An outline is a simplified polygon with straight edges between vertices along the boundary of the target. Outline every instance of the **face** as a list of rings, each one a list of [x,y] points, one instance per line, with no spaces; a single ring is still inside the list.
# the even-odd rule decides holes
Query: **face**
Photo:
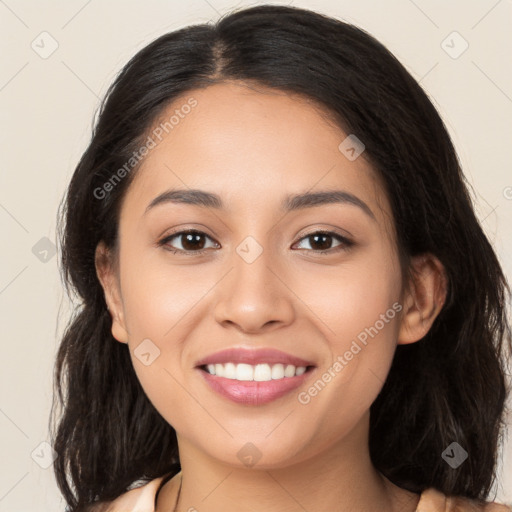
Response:
[[[128,344],[134,368],[148,397],[163,417],[175,428],[179,441],[221,462],[242,467],[246,456],[257,456],[259,467],[283,466],[301,461],[349,438],[368,420],[368,411],[386,379],[397,343],[416,341],[426,332],[406,330],[404,323],[412,308],[403,291],[390,206],[375,172],[364,158],[338,148],[348,135],[332,124],[310,101],[278,91],[231,82],[191,91],[168,107],[153,128],[175,116],[172,128],[149,133],[154,141],[123,200],[119,228],[118,266],[104,274],[99,271],[113,317],[112,333],[117,340]],[[217,352],[232,348],[274,349],[307,362],[307,371],[301,375],[285,377],[270,353],[262,354],[257,371],[263,381],[248,382],[243,370],[253,371],[256,364],[239,368],[237,378],[211,376],[197,363]],[[183,195],[161,196],[172,189],[189,193],[193,189],[219,196],[200,205]],[[236,364],[240,354],[234,352],[222,360]],[[300,201],[292,197],[304,194],[320,194]],[[276,378],[265,382],[269,370]],[[230,368],[213,366],[219,373]],[[283,371],[292,360],[283,361]]]

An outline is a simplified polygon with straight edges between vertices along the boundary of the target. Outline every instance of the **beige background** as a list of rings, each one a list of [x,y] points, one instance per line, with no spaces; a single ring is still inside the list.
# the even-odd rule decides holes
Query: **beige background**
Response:
[[[2,239],[2,264],[0,270],[1,357],[0,436],[2,462],[0,466],[0,512],[65,510],[55,483],[51,466],[46,469],[39,466],[51,463],[51,450],[44,443],[48,438],[48,417],[51,400],[52,369],[58,340],[70,310],[58,275],[57,258],[50,250],[55,242],[56,209],[76,164],[89,139],[95,108],[120,67],[138,50],[163,33],[189,24],[214,20],[236,6],[250,6],[258,2],[216,0],[116,1],[81,0],[40,2],[0,0],[0,34],[2,62],[0,73],[1,150],[0,179],[0,232]],[[474,188],[476,209],[509,277],[512,282],[512,174],[511,170],[512,116],[512,0],[437,0],[295,1],[291,4],[332,15],[361,26],[385,44],[425,88],[448,126],[467,176]],[[503,450],[504,461],[496,491],[498,500],[512,502],[512,443],[509,439]],[[40,53],[51,50],[53,44],[59,44],[54,53],[43,59]],[[449,55],[441,44],[454,30],[460,34],[447,38]],[[455,59],[456,54],[467,41],[468,49]]]

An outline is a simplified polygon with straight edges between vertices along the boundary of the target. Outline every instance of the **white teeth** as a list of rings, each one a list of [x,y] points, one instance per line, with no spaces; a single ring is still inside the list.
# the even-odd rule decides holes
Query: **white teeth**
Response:
[[[295,370],[296,370],[294,365],[287,365],[284,371],[284,376],[287,377],[293,377],[295,374]]]
[[[215,364],[215,375],[220,376],[224,376],[224,366],[221,364]]]
[[[227,378],[234,379],[236,378],[236,366],[232,363],[227,363],[224,365],[224,369],[223,376]]]
[[[243,363],[236,364],[229,362],[224,364],[208,364],[207,369],[208,373],[230,379],[244,381],[268,381],[302,375],[306,370],[305,366],[297,367],[293,365],[284,365],[279,363],[274,365],[264,364],[251,365]]]
[[[284,365],[282,364],[276,364],[272,366],[271,373],[271,378],[274,379],[279,379],[284,377],[285,376]]]
[[[254,370],[252,366],[248,364],[238,364],[236,367],[236,380],[245,381],[249,381],[254,380],[253,378]]]
[[[259,364],[255,366],[254,371],[253,380],[256,381],[268,381],[272,379],[271,370],[270,366],[267,364]]]

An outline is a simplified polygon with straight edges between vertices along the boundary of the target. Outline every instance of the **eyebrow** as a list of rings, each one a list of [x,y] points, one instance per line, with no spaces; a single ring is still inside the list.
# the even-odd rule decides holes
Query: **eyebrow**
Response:
[[[298,194],[294,194],[286,196],[281,203],[280,207],[283,212],[289,212],[313,207],[322,205],[335,203],[352,205],[358,207],[362,210],[372,219],[376,221],[375,215],[366,203],[356,196],[346,191],[340,190],[328,190],[311,193],[309,192]],[[220,196],[214,193],[204,191],[196,189],[170,189],[155,197],[147,207],[144,214],[157,206],[168,203],[181,203],[219,210],[227,210]]]

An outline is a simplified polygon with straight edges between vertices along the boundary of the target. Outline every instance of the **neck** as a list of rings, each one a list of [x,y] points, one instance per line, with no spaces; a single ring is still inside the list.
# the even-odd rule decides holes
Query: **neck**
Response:
[[[335,443],[326,444],[324,451],[314,456],[288,466],[262,469],[256,465],[250,468],[232,467],[208,456],[187,440],[178,437],[181,467],[181,486],[172,480],[165,485],[160,494],[158,510],[172,511],[177,500],[176,511],[224,512],[234,510],[264,510],[268,512],[318,512],[327,510],[335,512],[349,510],[413,512],[419,500],[419,495],[400,489],[378,472],[371,462],[368,447],[368,417],[362,425],[354,429],[349,436]]]

